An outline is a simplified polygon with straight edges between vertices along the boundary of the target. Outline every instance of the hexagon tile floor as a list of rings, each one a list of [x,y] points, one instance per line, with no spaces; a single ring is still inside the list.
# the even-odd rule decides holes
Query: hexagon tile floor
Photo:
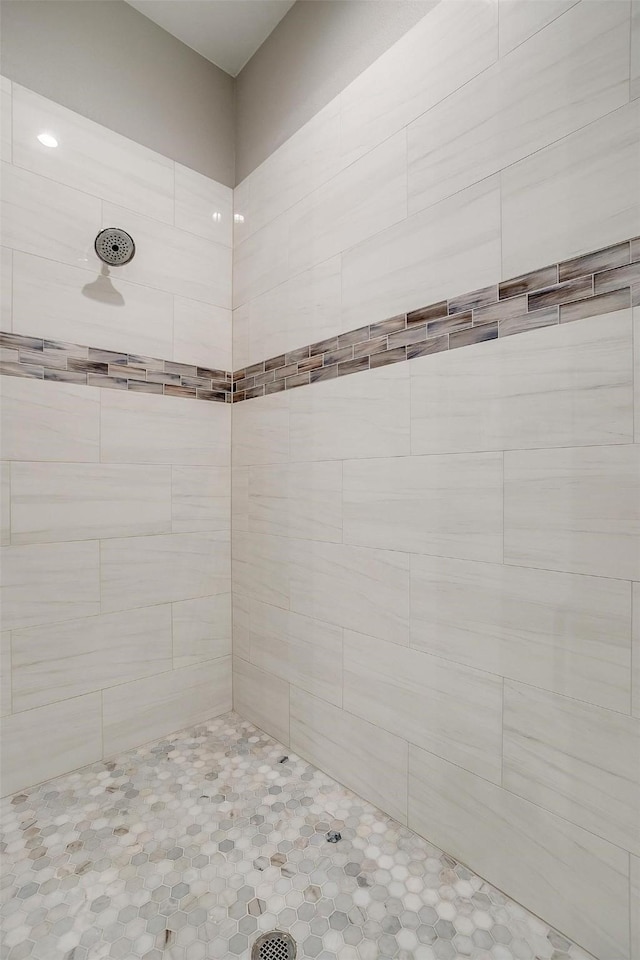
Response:
[[[2,804],[4,868],[2,882],[4,960],[92,960],[103,957],[160,960],[247,957],[259,932],[277,928],[288,931],[296,940],[299,958],[354,960],[452,960],[471,957],[492,960],[585,960],[588,955],[445,854],[294,755],[233,713],[8,798]],[[342,835],[336,844],[326,839],[332,829]]]

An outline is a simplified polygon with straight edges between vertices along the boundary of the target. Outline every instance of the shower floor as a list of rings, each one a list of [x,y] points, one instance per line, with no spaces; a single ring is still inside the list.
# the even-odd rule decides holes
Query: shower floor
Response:
[[[28,790],[2,802],[3,848],[2,905],[5,959],[78,960],[108,957],[160,960],[247,957],[258,933],[279,927],[296,939],[299,958],[366,960],[397,957],[401,960],[449,960],[466,957],[494,960],[584,960],[588,955],[460,864],[284,748],[233,713]],[[329,844],[326,834],[337,830],[343,839]]]

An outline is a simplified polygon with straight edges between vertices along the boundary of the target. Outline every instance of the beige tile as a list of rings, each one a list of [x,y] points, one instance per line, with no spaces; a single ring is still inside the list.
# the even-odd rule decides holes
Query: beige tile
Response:
[[[14,163],[50,179],[124,206],[170,224],[173,218],[173,164],[171,160],[49,99],[15,84],[14,89]],[[44,130],[53,134],[59,143],[56,149],[48,148],[39,143],[36,136]]]
[[[232,570],[234,591],[247,597],[287,609],[289,605],[289,560],[290,550],[289,541],[281,537],[235,532],[233,540],[233,549]]]
[[[99,545],[96,541],[3,547],[0,569],[2,576],[2,626],[6,629],[23,627],[97,615],[100,611],[99,564]]]
[[[215,533],[190,533],[105,540],[101,541],[101,591],[103,612],[129,609],[137,607],[208,596],[229,591],[229,542]]]
[[[206,368],[226,371],[232,369],[232,314],[230,310],[205,303],[180,297],[174,297],[173,332],[173,359],[179,362],[198,365]]]
[[[499,562],[502,558],[502,456],[499,452],[344,461],[344,542],[372,547]]]
[[[292,391],[290,401],[290,451],[292,461],[338,460],[347,458],[384,456],[391,457],[408,455],[410,442],[410,407],[408,371],[405,364],[398,364],[394,367],[318,383],[309,388]]]
[[[230,466],[219,467],[209,466],[179,466],[174,464],[171,469],[172,485],[172,532],[177,533],[205,531],[229,531],[231,506],[230,497]]]
[[[502,678],[413,650],[346,630],[344,638],[344,708],[379,727],[496,783],[500,783],[502,752]]]
[[[172,354],[173,307],[171,294],[150,287],[124,281],[120,273],[101,266],[91,249],[84,258],[79,258],[72,264],[60,263],[46,258],[16,251],[14,255],[14,280],[13,303],[14,330],[23,334],[153,357],[170,358]]]
[[[263,465],[249,467],[249,530],[254,533],[263,533],[308,539],[338,542],[342,540],[342,463],[337,461]]]
[[[171,608],[169,604],[124,612],[103,615],[13,631],[13,704],[16,712],[71,698],[172,669]]]
[[[182,465],[209,465],[222,466],[230,463],[230,412],[227,405],[182,398],[103,391],[101,399],[101,460],[108,462],[145,463],[172,463]]]
[[[233,242],[233,189],[176,162],[175,166],[175,225],[180,228],[209,240],[231,247]]]
[[[411,646],[440,657],[628,714],[630,690],[630,587],[628,582],[495,564],[422,556],[411,556]]]
[[[632,706],[631,711],[634,716],[640,718],[640,583],[634,583],[632,586],[633,595],[632,606],[633,604],[632,646],[632,673],[631,677],[632,691]]]
[[[10,462],[0,462],[0,544],[3,546],[9,544],[10,540],[11,526],[10,482],[10,473],[11,467]]]
[[[4,630],[0,632],[0,716],[4,716],[12,712],[12,689],[11,666],[11,632]]]
[[[594,317],[575,323],[553,327],[416,360],[411,362],[411,428],[412,450],[414,454],[602,444],[631,442],[633,437],[633,376],[631,367],[632,337],[630,310],[625,310],[607,318]]]
[[[638,495],[638,479],[640,475],[640,445],[617,446],[510,452],[505,453],[505,563],[625,579],[640,579],[640,499]]]
[[[232,255],[230,247],[195,235],[177,227],[150,219],[110,203],[103,203],[102,227],[117,224],[132,235],[136,244],[136,256],[128,263],[117,268],[124,279],[183,297],[203,301],[230,310],[232,305]]]
[[[173,646],[173,667],[189,666],[196,663],[230,655],[232,644],[231,592],[225,592],[217,595],[176,602],[172,604]]]
[[[98,388],[15,377],[3,377],[0,384],[2,440],[2,456],[7,460],[97,461],[99,457],[100,419],[100,393]]]
[[[255,464],[287,462],[289,455],[289,394],[285,392],[233,405],[233,459],[234,467]]]
[[[495,283],[500,271],[500,186],[497,177],[491,177],[400,222],[344,253],[342,259],[342,318],[344,329],[355,328]],[[544,257],[535,267],[546,264],[550,258]],[[587,250],[601,246],[597,240]]]
[[[101,702],[99,692],[12,715],[4,719],[2,725],[1,778],[3,795],[7,795],[42,781],[53,778],[100,759],[102,755],[101,720]]]
[[[547,0],[543,4],[536,0],[499,0],[499,35],[500,57],[504,56],[564,13],[578,2],[578,0]]]
[[[289,686],[287,682],[271,674],[265,673],[246,661],[236,657],[233,664],[233,705],[235,711],[284,745],[289,745]]]
[[[261,670],[279,677],[316,696],[340,706],[342,702],[342,628],[325,622],[311,619],[278,607],[252,600],[250,606],[250,659],[252,664]]]
[[[505,681],[504,706],[504,756],[503,783],[505,788],[619,846],[640,856],[640,720],[510,681]]]
[[[111,688],[103,692],[103,717],[104,755],[108,756],[159,738],[180,729],[202,722],[226,712],[231,708],[231,657],[222,658],[174,670],[160,675]]]
[[[15,543],[25,543],[117,537],[171,532],[171,467],[121,464],[85,464],[17,462],[12,465],[12,538]]]
[[[573,939],[596,956],[628,958],[629,954],[628,854],[612,844],[473,774],[411,745],[409,779],[409,826],[478,873],[514,899]]]
[[[589,3],[576,5],[489,68],[417,119],[407,130],[409,149],[409,213],[414,213],[489,176],[530,155],[628,102],[629,10],[623,3]],[[554,5],[542,1],[536,5],[543,8]]]
[[[640,195],[637,172],[640,162],[640,102],[634,101],[506,169],[501,173],[502,195],[502,275],[505,279],[627,239],[640,234]]]
[[[291,692],[291,746],[295,751],[343,784],[402,823],[406,823],[407,793],[407,745],[405,741],[293,686]]]
[[[292,541],[290,572],[291,609],[303,615],[401,644],[409,644],[409,557],[403,553],[347,545],[309,541]]]
[[[250,610],[252,601],[248,598],[236,592],[234,583],[234,590],[232,602],[233,616],[233,655],[247,661],[250,661]]]
[[[100,229],[101,203],[99,199],[10,164],[2,164],[2,195],[3,245],[23,252],[73,265],[92,256],[94,238]]]

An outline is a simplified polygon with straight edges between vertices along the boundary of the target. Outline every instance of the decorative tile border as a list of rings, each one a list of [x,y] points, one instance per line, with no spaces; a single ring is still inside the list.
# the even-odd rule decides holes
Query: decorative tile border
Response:
[[[469,293],[445,300],[314,343],[232,372],[16,334],[0,332],[0,374],[218,402],[238,402],[427,355],[640,305],[640,238],[635,238]]]
[[[481,289],[446,300],[297,349],[233,372],[233,398],[236,402],[472,344],[640,305],[640,237],[630,240]]]
[[[231,372],[170,361],[11,333],[0,332],[0,374],[161,395],[230,403],[232,394],[232,376]]]

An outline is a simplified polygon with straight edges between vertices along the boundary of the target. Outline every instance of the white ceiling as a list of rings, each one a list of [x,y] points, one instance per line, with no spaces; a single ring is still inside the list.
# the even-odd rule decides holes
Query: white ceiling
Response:
[[[228,73],[235,77],[292,6],[295,0],[127,0],[134,8],[190,47]]]

